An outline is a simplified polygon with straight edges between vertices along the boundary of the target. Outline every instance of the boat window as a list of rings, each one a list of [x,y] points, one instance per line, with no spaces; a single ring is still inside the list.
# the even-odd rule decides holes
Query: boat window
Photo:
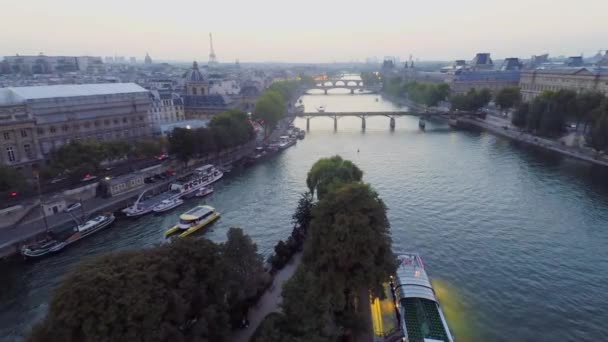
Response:
[[[193,220],[188,220],[180,219],[180,224],[187,225],[191,224]]]

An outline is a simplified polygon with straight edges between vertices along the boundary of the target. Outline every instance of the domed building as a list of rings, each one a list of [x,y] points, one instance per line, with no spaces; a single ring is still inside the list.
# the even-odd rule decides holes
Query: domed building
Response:
[[[215,114],[231,109],[231,103],[230,99],[221,95],[213,94],[209,94],[210,84],[199,70],[198,63],[194,61],[191,69],[184,74],[184,80],[185,94],[183,97],[185,114],[187,119],[208,119]]]
[[[186,72],[184,76],[186,92],[186,95],[195,95],[193,96],[202,95],[207,95],[209,88],[209,83],[205,79],[198,67],[198,64],[195,60],[191,69]]]

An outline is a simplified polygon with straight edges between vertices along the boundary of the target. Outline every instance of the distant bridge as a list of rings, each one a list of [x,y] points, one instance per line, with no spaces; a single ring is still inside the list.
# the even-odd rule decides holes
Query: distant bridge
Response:
[[[295,116],[306,118],[306,126],[307,132],[310,128],[310,119],[317,117],[326,117],[333,118],[334,122],[334,130],[337,130],[337,122],[339,118],[348,116],[361,118],[362,122],[362,130],[365,130],[366,126],[366,118],[370,116],[384,116],[390,119],[389,124],[390,130],[395,128],[395,117],[406,116],[435,117],[453,118],[461,116],[480,116],[484,113],[459,112],[437,111],[431,111],[427,112],[421,111],[413,111],[388,111],[366,112],[303,112],[295,113]]]
[[[355,94],[355,90],[364,90],[368,89],[361,80],[354,80],[332,79],[328,79],[330,80],[315,81],[315,85],[310,88],[315,89],[323,90],[326,96],[328,94],[328,90],[333,89],[346,89],[350,90],[351,94]]]

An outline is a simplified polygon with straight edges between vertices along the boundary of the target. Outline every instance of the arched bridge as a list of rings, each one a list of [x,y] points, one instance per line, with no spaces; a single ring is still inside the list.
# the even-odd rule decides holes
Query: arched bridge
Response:
[[[326,117],[333,118],[334,122],[334,130],[337,130],[337,122],[339,118],[351,116],[352,117],[359,117],[362,121],[362,129],[365,130],[366,126],[366,118],[370,116],[384,116],[390,118],[389,127],[394,130],[395,126],[395,118],[402,116],[419,116],[423,118],[434,117],[441,117],[453,119],[462,116],[482,116],[484,113],[459,112],[437,111],[415,111],[410,110],[406,111],[389,111],[367,112],[303,112],[295,113],[295,116],[306,118],[306,129],[310,130],[310,119],[317,117]]]
[[[350,90],[351,94],[354,94],[355,90],[359,89],[362,90],[367,89],[364,84],[362,80],[351,80],[336,79],[332,80],[315,81],[315,85],[310,88],[315,89],[323,90],[326,96],[329,89],[346,89]]]

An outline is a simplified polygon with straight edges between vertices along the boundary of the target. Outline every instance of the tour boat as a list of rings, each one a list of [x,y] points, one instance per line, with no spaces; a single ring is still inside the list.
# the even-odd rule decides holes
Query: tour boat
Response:
[[[175,234],[180,237],[186,237],[196,232],[218,219],[220,215],[213,207],[205,205],[201,205],[190,210],[181,215],[178,223],[165,232],[165,237],[169,237]]]
[[[407,253],[398,255],[399,266],[393,283],[397,309],[399,311],[400,323],[406,341],[440,341],[453,342],[453,337],[448,327],[446,319],[437,299],[421,258],[417,253]]]
[[[65,246],[65,242],[57,240],[50,238],[37,243],[23,247],[21,252],[24,257],[32,258],[39,257],[56,252],[60,250]]]
[[[283,150],[287,148],[296,144],[297,139],[293,139],[288,136],[281,136],[279,141],[278,146],[280,150]]]
[[[209,186],[207,187],[205,187],[197,191],[195,196],[198,197],[204,197],[214,192],[214,191],[213,187]]]
[[[69,245],[78,241],[89,235],[90,235],[106,227],[107,227],[115,221],[115,217],[112,213],[105,215],[100,215],[74,227],[73,231],[65,240],[55,239],[51,239],[44,243],[24,247],[21,251],[22,255],[29,258],[41,257],[61,250]]]
[[[169,190],[156,196],[143,200],[145,194],[149,189],[141,193],[133,205],[121,211],[128,217],[134,217],[143,215],[152,212],[155,207],[165,200],[173,201],[182,197],[194,196],[197,191],[217,181],[223,177],[223,172],[211,165],[205,165],[196,169],[192,175],[180,181],[174,182],[169,186]]]
[[[155,213],[159,213],[168,211],[184,203],[185,202],[181,199],[179,198],[176,198],[172,199],[164,200],[162,201],[152,209]]]
[[[300,140],[305,138],[305,132],[303,130],[299,130],[297,134],[297,138],[300,139]]]

